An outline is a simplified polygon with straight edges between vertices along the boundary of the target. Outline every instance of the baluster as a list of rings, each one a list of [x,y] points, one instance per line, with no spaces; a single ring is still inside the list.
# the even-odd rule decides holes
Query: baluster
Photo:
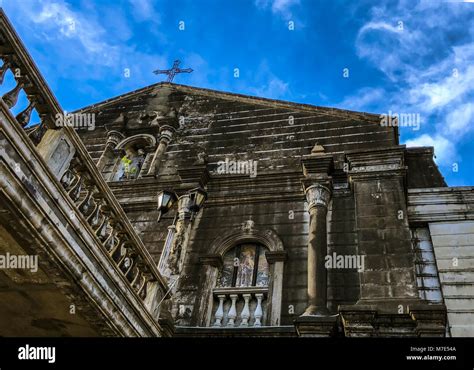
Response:
[[[32,128],[28,135],[34,144],[37,145],[39,144],[43,136],[47,130],[47,126],[45,125],[43,121],[40,121],[42,122],[33,128]]]
[[[118,251],[120,252],[118,256],[120,257],[122,248],[125,248],[126,240],[119,240],[119,242],[111,251],[110,249],[109,256],[116,262],[117,262],[117,258],[116,253]]]
[[[119,244],[119,240],[116,235],[117,235],[117,232],[114,231],[114,232],[110,234],[109,238],[104,242],[104,245],[106,249],[108,252],[112,250]]]
[[[106,231],[108,226],[108,217],[106,216],[104,216],[100,225],[97,229],[95,233],[102,241],[105,240]]]
[[[79,199],[83,183],[82,177],[83,176],[79,175],[78,176],[77,182],[73,186],[68,192],[69,195],[71,199],[75,202]]]
[[[76,178],[76,177],[70,169],[68,169],[64,174],[61,179],[61,181],[60,181],[66,191],[70,189],[70,187],[73,183]]]
[[[78,206],[79,211],[85,216],[87,217],[89,214],[89,212],[92,207],[92,195],[94,191],[94,189],[92,188],[88,188],[87,191],[87,193],[84,199]]]
[[[128,281],[128,276],[135,264],[135,258],[137,257],[133,257],[130,255],[127,264],[127,258],[125,261],[124,266],[126,270],[123,272],[125,277],[126,277]]]
[[[255,315],[255,321],[254,325],[255,327],[259,327],[263,324],[261,324],[261,319],[263,315],[262,305],[263,295],[262,293],[256,293],[255,296],[257,300],[257,306],[255,310],[254,317]]]
[[[16,86],[10,91],[4,94],[2,98],[2,99],[10,110],[12,108],[16,105],[18,98],[19,94],[24,85],[24,82],[20,81],[18,81]]]
[[[100,218],[101,212],[100,214],[101,206],[102,206],[99,202],[101,201],[95,201],[96,204],[93,211],[92,212],[88,217],[87,220],[90,225],[93,229],[97,227],[100,223]]]
[[[245,302],[244,307],[241,313],[242,322],[241,322],[240,326],[244,326],[245,327],[249,325],[248,321],[250,317],[249,301],[251,297],[251,294],[243,294],[243,297]]]
[[[143,278],[142,283],[140,287],[137,292],[140,298],[145,299],[147,294],[147,289],[146,289],[148,281],[150,281],[150,277],[145,275],[146,274],[142,274]]]
[[[32,98],[31,99],[27,107],[21,112],[16,116],[16,119],[21,126],[23,127],[27,126],[30,120],[32,111],[35,107],[35,103]]]
[[[3,84],[4,78],[4,77],[6,73],[10,67],[11,66],[11,62],[9,61],[4,61],[3,65],[0,68],[0,84]]]
[[[136,285],[139,278],[141,274],[141,272],[137,265],[135,267],[136,272],[135,275],[132,280],[131,285],[134,289]],[[135,288],[138,290],[139,288],[140,287]]]
[[[119,251],[122,253],[118,256],[120,257],[116,265],[120,267],[121,265],[128,256],[129,252],[128,253],[129,248],[125,247],[124,246],[125,251],[122,255],[123,250]]]
[[[231,305],[228,315],[228,321],[227,326],[231,327],[235,326],[235,320],[237,316],[236,311],[236,303],[238,296],[237,294],[231,294],[230,297],[232,302]]]
[[[215,327],[221,327],[222,325],[222,321],[224,314],[224,301],[226,296],[224,295],[218,295],[219,303],[218,309],[217,310],[215,314],[215,321],[213,325]]]

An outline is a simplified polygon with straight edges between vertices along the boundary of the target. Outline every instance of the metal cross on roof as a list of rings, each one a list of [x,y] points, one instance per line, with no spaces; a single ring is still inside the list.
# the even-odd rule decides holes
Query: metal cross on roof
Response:
[[[168,75],[167,80],[167,82],[172,82],[176,74],[181,73],[190,73],[194,70],[190,68],[184,69],[179,68],[180,61],[179,60],[175,60],[171,69],[163,70],[157,70],[153,71],[153,73],[158,74],[166,74]]]

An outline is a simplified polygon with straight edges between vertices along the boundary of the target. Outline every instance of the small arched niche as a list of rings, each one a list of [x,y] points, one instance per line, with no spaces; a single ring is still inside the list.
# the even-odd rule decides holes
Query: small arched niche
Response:
[[[124,181],[136,179],[145,168],[149,160],[150,151],[156,146],[156,140],[152,135],[146,134],[139,134],[127,138],[121,141],[116,147],[114,151],[115,155],[114,159],[115,163],[113,172],[110,179],[112,181]]]
[[[255,228],[253,221],[244,223],[241,227],[230,230],[215,239],[209,248],[210,254],[201,257],[201,261],[204,266],[203,273],[205,277],[199,309],[202,314],[200,321],[200,326],[227,327],[278,326],[280,322],[284,263],[286,256],[282,241],[274,231],[269,229],[265,230]]]

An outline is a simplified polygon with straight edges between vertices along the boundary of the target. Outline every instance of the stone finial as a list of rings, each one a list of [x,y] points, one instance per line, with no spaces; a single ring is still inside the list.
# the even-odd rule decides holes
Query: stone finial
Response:
[[[246,221],[242,224],[242,230],[246,232],[250,232],[254,229],[255,223],[253,220],[250,219]]]
[[[203,151],[197,153],[197,158],[194,164],[206,164],[207,162],[207,153]]]
[[[319,143],[316,143],[311,151],[311,154],[317,154],[324,153],[325,151],[324,147],[323,146],[318,144]]]

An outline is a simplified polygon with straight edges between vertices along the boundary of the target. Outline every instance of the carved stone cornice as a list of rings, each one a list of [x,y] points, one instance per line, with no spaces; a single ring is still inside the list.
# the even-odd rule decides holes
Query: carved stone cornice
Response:
[[[394,171],[402,175],[405,173],[404,158],[405,146],[396,146],[398,147],[381,148],[359,151],[350,151],[346,153],[346,159],[349,165],[349,173],[351,177],[354,177],[368,175],[372,176],[377,175],[385,175],[389,172],[393,174]]]
[[[209,255],[204,255],[199,257],[199,262],[204,265],[209,265],[214,267],[221,268],[223,264],[223,259],[221,255],[217,254],[207,254]]]
[[[206,163],[201,165],[197,165],[189,167],[183,167],[178,170],[178,174],[183,184],[197,184],[204,189],[209,180],[210,176]]]
[[[301,161],[303,169],[303,173],[305,177],[317,177],[323,175],[327,175],[332,172],[334,166],[333,155],[331,154],[310,154],[302,157]]]
[[[272,264],[276,262],[282,262],[286,261],[287,257],[287,251],[266,251],[265,254],[265,256],[269,264]]]
[[[420,223],[446,221],[457,221],[474,220],[474,187],[448,187],[444,188],[422,188],[408,189],[408,216],[411,223]]]

